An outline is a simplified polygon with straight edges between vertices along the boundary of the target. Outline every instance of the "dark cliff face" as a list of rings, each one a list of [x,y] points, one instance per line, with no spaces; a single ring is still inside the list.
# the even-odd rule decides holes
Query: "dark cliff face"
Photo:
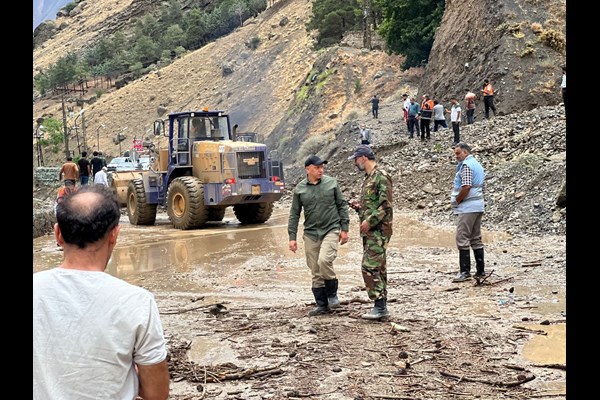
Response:
[[[532,109],[539,106],[557,104],[562,101],[560,93],[561,65],[565,64],[565,26],[566,0],[486,0],[471,2],[447,0],[445,13],[438,29],[425,73],[419,87],[419,94],[429,94],[446,104],[452,95],[462,100],[467,88],[479,96],[476,116],[482,117],[483,107],[480,92],[485,78],[489,79],[496,91],[495,103],[500,115]]]

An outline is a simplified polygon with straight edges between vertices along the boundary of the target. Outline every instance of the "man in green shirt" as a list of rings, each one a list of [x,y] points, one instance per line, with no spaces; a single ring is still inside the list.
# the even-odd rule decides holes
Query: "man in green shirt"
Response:
[[[312,277],[312,290],[317,307],[308,313],[312,316],[327,313],[330,309],[339,307],[340,303],[337,297],[338,281],[332,264],[337,256],[338,245],[347,243],[349,223],[348,207],[336,179],[323,174],[326,160],[321,160],[318,156],[312,155],[305,160],[306,177],[294,188],[288,223],[289,249],[294,253],[298,250],[297,237],[298,225],[301,212],[304,209],[304,225],[303,238],[305,246],[306,263],[310,270]]]

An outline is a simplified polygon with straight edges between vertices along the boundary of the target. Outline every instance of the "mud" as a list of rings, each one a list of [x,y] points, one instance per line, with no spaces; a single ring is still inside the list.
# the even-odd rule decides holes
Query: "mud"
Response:
[[[369,322],[359,318],[371,308],[360,275],[361,248],[355,215],[351,215],[350,243],[340,247],[336,268],[340,284],[338,295],[343,304],[339,310],[320,317],[307,317],[313,306],[309,272],[304,263],[302,241],[297,255],[287,250],[287,207],[278,207],[267,224],[241,226],[228,210],[224,221],[199,230],[181,231],[172,228],[162,213],[153,227],[132,227],[124,216],[119,241],[106,272],[155,292],[169,346],[172,399],[275,399],[298,398],[327,399],[483,399],[566,398],[566,358],[565,339],[566,323],[565,236],[525,237],[484,230],[488,279],[479,286],[474,281],[458,284],[450,281],[457,272],[458,255],[454,245],[454,226],[424,226],[417,213],[395,213],[395,231],[388,249],[389,308],[391,315],[387,321]],[[59,265],[63,257],[51,235],[33,239],[34,272]]]

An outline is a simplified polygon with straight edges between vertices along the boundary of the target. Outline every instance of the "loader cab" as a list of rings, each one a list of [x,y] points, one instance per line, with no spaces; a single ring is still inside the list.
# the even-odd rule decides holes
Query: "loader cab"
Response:
[[[169,115],[169,154],[170,164],[174,166],[191,166],[193,143],[197,141],[210,141],[231,140],[231,130],[229,120],[229,116],[222,111],[214,111],[202,110],[204,111],[175,113]]]

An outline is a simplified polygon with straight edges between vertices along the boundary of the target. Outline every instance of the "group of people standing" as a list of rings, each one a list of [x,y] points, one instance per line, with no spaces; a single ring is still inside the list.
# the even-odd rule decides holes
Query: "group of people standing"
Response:
[[[447,109],[437,99],[433,99],[427,94],[423,95],[420,103],[414,98],[405,93],[403,96],[403,119],[406,124],[409,138],[413,138],[415,131],[422,141],[429,140],[431,136],[431,122],[433,119],[433,132],[437,132],[440,128],[448,128],[447,124],[445,114],[450,114],[450,121],[454,135],[453,145],[460,142],[460,125],[462,118],[462,109],[457,97],[450,97],[451,108]],[[488,79],[485,79],[481,92],[483,96],[485,109],[485,117],[489,119],[489,113],[490,109],[496,116],[496,108],[494,104],[494,90]],[[468,89],[465,89],[466,93],[464,99],[464,107],[466,111],[466,123],[471,124],[475,122],[476,95]]]
[[[363,255],[361,263],[361,270],[368,297],[374,302],[373,308],[361,318],[369,320],[378,320],[390,315],[387,306],[387,271],[386,250],[393,232],[393,186],[391,176],[377,164],[373,150],[370,146],[361,143],[349,158],[364,175],[360,198],[346,201],[336,179],[324,174],[324,166],[329,162],[313,155],[305,160],[306,177],[294,188],[288,223],[289,249],[295,253],[298,249],[298,226],[302,210],[304,214],[304,225],[303,238],[306,262],[312,276],[312,292],[317,306],[309,312],[310,317],[325,314],[341,305],[337,295],[339,283],[333,265],[339,246],[348,242],[349,222],[348,206],[357,211],[359,219],[359,231],[362,239]],[[454,154],[458,162],[450,198],[453,211],[457,216],[456,244],[459,250],[459,273],[452,281],[461,282],[471,279],[470,248],[474,253],[476,264],[476,278],[484,275],[484,253],[481,232],[481,223],[484,210],[483,187],[485,172],[482,166],[471,154],[471,147],[464,143],[457,143],[454,147]]]

